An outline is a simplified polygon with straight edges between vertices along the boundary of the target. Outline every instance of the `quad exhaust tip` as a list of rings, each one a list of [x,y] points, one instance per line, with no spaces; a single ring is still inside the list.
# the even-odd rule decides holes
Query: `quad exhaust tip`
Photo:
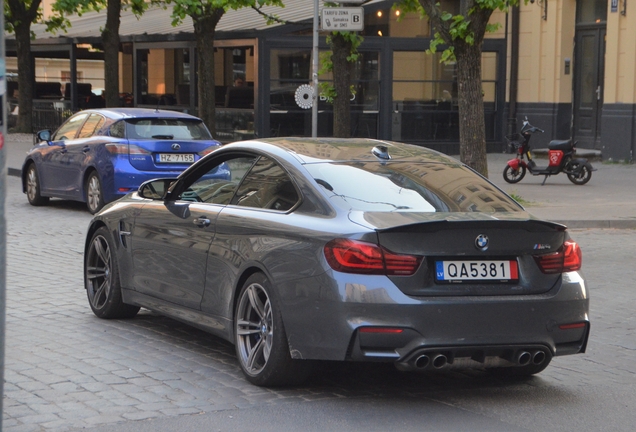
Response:
[[[524,366],[529,364],[533,357],[529,352],[525,351],[522,351],[517,354],[516,359],[516,363],[521,366]]]
[[[427,367],[430,363],[430,358],[426,355],[420,355],[415,361],[415,367],[419,369],[423,369]]]
[[[421,355],[416,358],[414,362],[414,366],[418,369],[424,369],[431,365],[436,369],[440,369],[447,365],[448,361],[447,357],[442,354],[437,354],[432,359],[427,355]]]
[[[433,362],[433,367],[437,369],[439,369],[443,367],[447,364],[447,358],[444,354],[439,354],[434,357]]]
[[[516,363],[520,366],[525,366],[530,364],[537,365],[543,364],[546,359],[546,355],[545,352],[541,350],[538,350],[531,353],[526,351],[521,351],[517,354],[516,359]]]
[[[532,363],[535,365],[539,365],[543,363],[544,362],[546,358],[546,354],[542,351],[536,351],[533,355],[532,359]]]
[[[423,370],[428,368],[441,369],[451,364],[454,365],[456,363],[451,359],[449,364],[449,357],[445,354],[432,352],[422,352],[411,360],[403,363],[398,368],[404,370]],[[541,365],[548,359],[548,355],[543,349],[519,350],[510,358],[510,351],[506,357],[501,356],[501,361],[507,362],[508,366],[517,366],[521,367],[531,365]],[[485,360],[472,357],[471,359],[483,364]]]

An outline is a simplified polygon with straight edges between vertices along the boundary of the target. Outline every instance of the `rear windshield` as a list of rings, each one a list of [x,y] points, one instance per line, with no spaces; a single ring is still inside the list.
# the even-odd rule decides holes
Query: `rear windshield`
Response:
[[[523,211],[518,204],[492,184],[460,164],[439,163],[397,162],[380,163],[376,162],[348,162],[344,163],[317,163],[304,165],[319,184],[327,190],[333,200],[337,200],[354,210],[366,211],[429,212],[504,212]]]
[[[132,119],[126,121],[126,136],[130,139],[141,139],[196,140],[209,140],[213,138],[201,120],[178,119],[152,119]]]

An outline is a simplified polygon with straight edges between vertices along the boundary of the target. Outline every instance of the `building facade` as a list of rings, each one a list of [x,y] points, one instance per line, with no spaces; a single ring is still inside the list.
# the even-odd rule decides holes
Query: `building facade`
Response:
[[[483,46],[482,71],[486,132],[489,152],[505,149],[505,135],[514,133],[520,120],[527,116],[532,123],[546,130],[534,145],[546,146],[550,139],[575,138],[580,148],[599,149],[606,159],[632,161],[636,139],[636,11],[627,11],[627,0],[537,0],[493,15],[491,22],[501,24],[498,31],[488,34]],[[451,154],[458,154],[459,122],[455,65],[440,63],[440,54],[426,54],[432,33],[428,21],[412,14],[402,15],[391,1],[374,0],[364,5],[365,16],[364,39],[353,75],[355,93],[352,97],[352,135],[409,142],[429,146]],[[311,112],[297,105],[295,95],[299,86],[311,84],[313,0],[287,0],[285,9],[266,9],[289,22],[285,25],[268,25],[263,18],[251,9],[228,11],[217,27],[215,50],[217,129],[221,139],[311,134]],[[122,104],[179,109],[197,114],[196,53],[191,21],[186,21],[178,28],[170,26],[170,11],[152,7],[139,21],[128,12],[122,13],[120,68]],[[94,90],[102,87],[94,76],[94,61],[85,55],[100,53],[99,29],[106,20],[103,12],[74,17],[68,35],[51,35],[34,25],[37,80],[90,83]],[[318,134],[330,136],[333,119],[332,107],[325,101],[319,101]],[[51,71],[51,53],[63,46],[56,57],[77,60],[73,78],[72,67],[61,64],[58,72]],[[453,13],[458,1],[441,2]],[[322,34],[320,47],[323,52],[328,49]],[[332,77],[324,73],[319,80],[329,82]],[[44,75],[41,65],[49,61]],[[11,40],[6,47],[11,54]]]

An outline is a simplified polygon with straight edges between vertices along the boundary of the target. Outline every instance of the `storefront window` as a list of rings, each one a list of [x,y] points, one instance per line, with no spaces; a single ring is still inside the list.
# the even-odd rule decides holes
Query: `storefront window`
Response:
[[[254,46],[238,46],[218,47],[214,49],[215,78],[216,134],[215,138],[225,142],[254,137],[254,88],[255,66]],[[196,86],[197,84],[194,51],[190,46],[180,48],[141,48],[136,51],[139,62],[139,82],[138,104],[193,113],[197,114]]]
[[[455,63],[439,63],[441,53],[428,54],[424,52],[395,52],[393,66],[393,99],[392,140],[419,143],[427,141],[457,141],[459,137],[459,125],[458,98]],[[494,128],[497,94],[497,53],[485,52],[482,56],[482,83],[487,130],[486,131],[487,139],[494,138]]]
[[[177,106],[185,108],[190,106],[190,66],[191,62],[189,49],[184,48],[176,49],[147,49],[137,51],[141,59],[140,82],[140,104],[158,106]]]
[[[311,136],[312,109],[303,109],[297,103],[295,98],[297,89],[302,85],[311,85],[310,73],[312,65],[311,50],[280,49],[271,51],[270,74],[270,136]],[[358,137],[378,137],[379,77],[379,54],[375,52],[361,52],[352,70],[352,83],[355,93],[350,95],[351,105],[352,135]],[[319,102],[318,136],[331,136],[333,129],[333,106],[322,97]],[[319,82],[332,83],[334,76],[330,73],[319,76]]]

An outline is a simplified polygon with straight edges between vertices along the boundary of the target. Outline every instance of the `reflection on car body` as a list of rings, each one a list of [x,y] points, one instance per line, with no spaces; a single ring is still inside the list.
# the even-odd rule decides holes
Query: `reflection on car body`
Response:
[[[195,325],[234,343],[240,366],[249,381],[260,386],[299,383],[310,374],[314,360],[393,362],[401,370],[416,371],[457,367],[481,368],[502,375],[530,375],[543,371],[553,357],[585,352],[589,332],[588,291],[580,273],[581,251],[564,226],[534,218],[509,196],[457,160],[421,147],[363,139],[272,138],[229,144],[189,167],[178,178],[147,181],[138,191],[105,208],[93,219],[87,234],[85,252],[85,279],[90,308],[102,318],[134,317],[141,306]],[[210,176],[222,169],[224,177]]]

